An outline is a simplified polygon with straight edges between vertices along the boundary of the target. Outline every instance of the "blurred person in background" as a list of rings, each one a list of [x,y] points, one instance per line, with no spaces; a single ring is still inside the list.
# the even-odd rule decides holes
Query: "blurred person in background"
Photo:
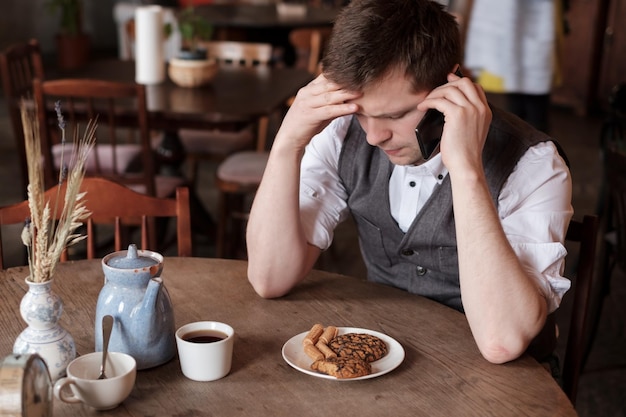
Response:
[[[560,36],[563,32],[562,17],[563,5],[561,0],[456,0],[454,7],[461,10],[461,25],[464,25],[465,39],[465,50],[464,65],[486,92],[503,96],[505,108],[543,132],[549,132],[549,117],[550,93],[557,82],[559,73],[557,48]]]

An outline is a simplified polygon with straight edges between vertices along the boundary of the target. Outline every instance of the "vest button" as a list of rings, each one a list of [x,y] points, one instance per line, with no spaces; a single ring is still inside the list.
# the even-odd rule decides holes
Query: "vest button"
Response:
[[[414,181],[410,181],[409,184],[410,187],[414,187],[416,186],[416,182]]]
[[[418,275],[418,276],[422,276],[426,274],[427,270],[422,266],[417,266],[416,270]]]
[[[402,255],[405,256],[410,256],[414,254],[414,251],[410,249],[403,249],[401,252]]]

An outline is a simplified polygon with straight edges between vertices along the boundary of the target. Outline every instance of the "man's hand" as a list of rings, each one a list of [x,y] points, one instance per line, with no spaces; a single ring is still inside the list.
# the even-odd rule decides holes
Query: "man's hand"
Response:
[[[435,108],[444,114],[445,121],[441,143],[441,153],[444,164],[451,173],[469,170],[482,170],[482,152],[491,121],[492,115],[483,89],[466,77],[462,78],[454,74],[448,74],[448,83],[433,90],[424,101],[418,105],[418,109],[424,111],[430,108]]]
[[[347,91],[329,80],[322,74],[307,85],[300,89],[283,121],[276,140],[287,140],[297,148],[302,149],[308,144],[312,137],[321,132],[334,118],[355,113],[358,109],[358,105],[345,102],[359,97],[361,93]]]

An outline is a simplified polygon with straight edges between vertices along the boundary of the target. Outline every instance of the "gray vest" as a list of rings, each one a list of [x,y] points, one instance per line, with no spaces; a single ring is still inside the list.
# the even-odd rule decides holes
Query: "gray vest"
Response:
[[[391,215],[389,204],[389,181],[394,166],[381,150],[368,144],[358,121],[353,117],[343,145],[339,161],[339,174],[348,194],[347,203],[357,225],[362,256],[367,267],[369,280],[397,287],[435,300],[463,312],[460,291],[456,237],[452,201],[452,193],[449,176],[437,187],[415,219],[406,233],[402,232]],[[545,134],[535,130],[518,118],[493,107],[493,118],[483,152],[483,163],[491,195],[496,206],[501,189],[520,158],[530,146],[551,139]]]

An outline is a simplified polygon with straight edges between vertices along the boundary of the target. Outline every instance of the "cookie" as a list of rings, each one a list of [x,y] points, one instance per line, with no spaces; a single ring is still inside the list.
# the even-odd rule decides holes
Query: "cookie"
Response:
[[[305,337],[303,341],[304,345],[308,344],[315,345],[320,337],[324,331],[324,327],[321,324],[317,323],[313,325],[313,326],[309,331]]]
[[[339,357],[337,358],[330,358],[323,360],[317,360],[311,364],[311,369],[315,370],[315,371],[343,379],[348,378],[355,378],[371,374],[371,364],[355,357]]]
[[[310,357],[311,359],[316,360],[322,360],[326,357],[325,356],[317,347],[311,344],[304,344],[303,348],[306,355]]]
[[[348,333],[334,337],[328,345],[339,357],[356,357],[367,362],[372,362],[380,359],[387,354],[388,348],[384,341],[377,337],[369,334],[355,333]]]

